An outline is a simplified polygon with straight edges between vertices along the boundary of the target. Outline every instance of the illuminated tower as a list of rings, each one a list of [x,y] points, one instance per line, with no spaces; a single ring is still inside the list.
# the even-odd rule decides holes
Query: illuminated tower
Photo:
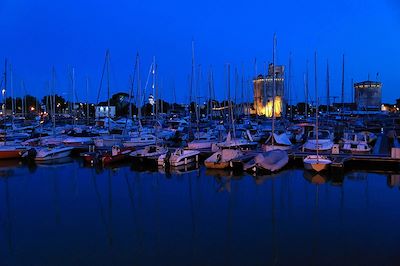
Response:
[[[382,83],[374,81],[362,81],[364,82],[355,83],[354,85],[355,97],[355,101],[357,105],[357,110],[370,111],[378,111],[381,109],[382,99]]]
[[[273,101],[274,90],[273,92],[274,85],[273,70],[274,68],[272,64],[269,64],[268,70],[268,74],[266,77],[262,75],[257,76],[253,81],[254,95],[254,107],[257,115],[264,115],[268,117],[272,117]],[[276,117],[280,117],[283,113],[285,109],[284,106],[284,66],[275,66],[275,113]]]

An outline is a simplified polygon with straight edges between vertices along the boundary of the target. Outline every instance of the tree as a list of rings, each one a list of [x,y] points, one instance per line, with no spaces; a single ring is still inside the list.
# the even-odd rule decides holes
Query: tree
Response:
[[[55,97],[56,112],[59,113],[63,112],[68,108],[68,104],[66,100],[63,97],[56,94]],[[41,103],[46,106],[46,111],[49,112],[53,109],[52,108],[51,104],[54,98],[53,99],[53,95],[47,95],[42,98]]]
[[[27,95],[22,98],[18,97],[14,99],[14,109],[16,113],[27,113],[32,111],[36,111],[36,109],[39,105],[37,98],[31,95]],[[7,96],[6,101],[6,105],[7,109],[11,110],[12,108],[12,98]],[[23,110],[23,105],[25,105],[25,110]]]

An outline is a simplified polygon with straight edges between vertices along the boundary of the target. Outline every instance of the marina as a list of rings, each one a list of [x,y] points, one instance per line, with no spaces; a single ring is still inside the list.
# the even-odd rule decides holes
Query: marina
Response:
[[[254,102],[236,102],[229,98],[220,102],[210,98],[203,106],[193,101],[188,104],[168,103],[162,100],[145,104],[128,100],[124,107],[111,106],[111,99],[129,97],[121,92],[111,96],[106,105],[92,104],[92,115],[88,103],[78,105],[75,109],[57,108],[55,94],[44,98],[42,107],[27,114],[14,113],[7,103],[3,102],[3,114],[0,118],[0,192],[4,200],[0,210],[4,233],[0,239],[1,256],[5,265],[102,265],[159,265],[221,265],[295,264],[298,260],[312,264],[392,264],[397,254],[392,240],[379,236],[400,221],[400,215],[395,204],[400,198],[400,114],[397,109],[378,111],[382,97],[373,93],[381,89],[381,84],[369,82],[355,84],[353,90],[358,91],[366,86],[370,92],[360,107],[344,108],[344,101],[336,112],[329,112],[332,107],[306,103],[307,110],[299,111],[303,103],[292,105],[284,103],[283,68],[270,63],[268,76],[259,75],[254,78]],[[156,82],[156,64],[152,63],[149,76]],[[230,93],[230,69],[227,65],[227,89]],[[371,230],[368,225],[371,218],[379,229]],[[107,50],[104,69],[108,70],[109,54]],[[317,79],[317,56],[315,52],[315,79]],[[315,84],[315,98],[318,99],[318,88]],[[357,251],[348,252],[355,244]],[[263,83],[271,94],[261,88]],[[328,255],[334,247],[336,252]]]
[[[400,82],[397,65],[400,60],[400,5],[397,0],[275,1],[209,1],[149,1],[5,0],[0,3],[0,163],[0,266],[141,265],[179,266],[238,265],[399,265],[400,215]]]

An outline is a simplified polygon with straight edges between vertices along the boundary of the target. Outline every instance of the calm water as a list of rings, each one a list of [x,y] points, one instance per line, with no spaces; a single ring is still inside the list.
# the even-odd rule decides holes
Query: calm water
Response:
[[[256,179],[249,175],[232,177],[229,172],[213,172],[202,169],[183,174],[133,171],[130,166],[100,171],[90,168],[84,168],[77,160],[57,166],[17,166],[0,166],[0,255],[0,265],[228,265],[347,264],[372,264],[377,265],[398,264],[400,255],[400,191],[398,185],[399,176],[392,175],[356,172],[348,173],[342,178],[328,179],[322,176],[310,176],[302,170],[288,170],[275,175]]]

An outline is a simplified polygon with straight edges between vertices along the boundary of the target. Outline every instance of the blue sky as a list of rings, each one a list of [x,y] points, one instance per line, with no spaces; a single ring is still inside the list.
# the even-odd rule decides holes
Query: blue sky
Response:
[[[140,52],[143,81],[154,55],[159,66],[159,80],[162,87],[162,96],[172,101],[172,86],[176,87],[177,101],[183,102],[188,100],[188,76],[191,70],[191,39],[195,40],[195,62],[201,65],[204,74],[212,65],[214,72],[217,98],[222,99],[226,94],[224,78],[224,65],[229,62],[233,73],[234,68],[244,69],[246,78],[254,77],[254,61],[256,57],[259,71],[263,70],[263,63],[272,60],[272,38],[275,31],[278,39],[277,64],[287,64],[290,51],[293,55],[293,101],[304,100],[303,77],[307,58],[311,61],[310,66],[311,71],[314,51],[318,51],[318,76],[321,99],[325,94],[325,83],[326,61],[330,61],[331,75],[331,95],[340,97],[341,71],[341,57],[344,52],[346,59],[346,99],[351,97],[350,86],[352,78],[357,81],[374,78],[379,71],[379,79],[384,83],[383,98],[384,102],[391,102],[400,97],[398,86],[400,82],[397,65],[400,60],[400,6],[395,0],[377,1],[368,0],[304,1],[289,0],[283,1],[213,1],[207,0],[195,2],[187,1],[130,1],[126,0],[104,1],[93,1],[1,0],[0,5],[0,26],[2,34],[0,45],[0,59],[8,58],[14,69],[14,84],[17,94],[21,94],[20,82],[24,80],[28,92],[36,96],[47,94],[46,85],[51,76],[51,68],[55,66],[57,73],[57,90],[67,98],[71,95],[68,83],[68,69],[73,66],[76,73],[79,100],[85,100],[84,78],[88,75],[90,79],[90,99],[95,102],[97,94],[105,52],[108,47],[111,53],[111,92],[128,91],[129,76],[132,72],[136,53]],[[313,73],[310,73],[310,87],[314,88]],[[247,85],[246,94],[252,95],[252,89]],[[103,88],[102,99],[106,96]]]

